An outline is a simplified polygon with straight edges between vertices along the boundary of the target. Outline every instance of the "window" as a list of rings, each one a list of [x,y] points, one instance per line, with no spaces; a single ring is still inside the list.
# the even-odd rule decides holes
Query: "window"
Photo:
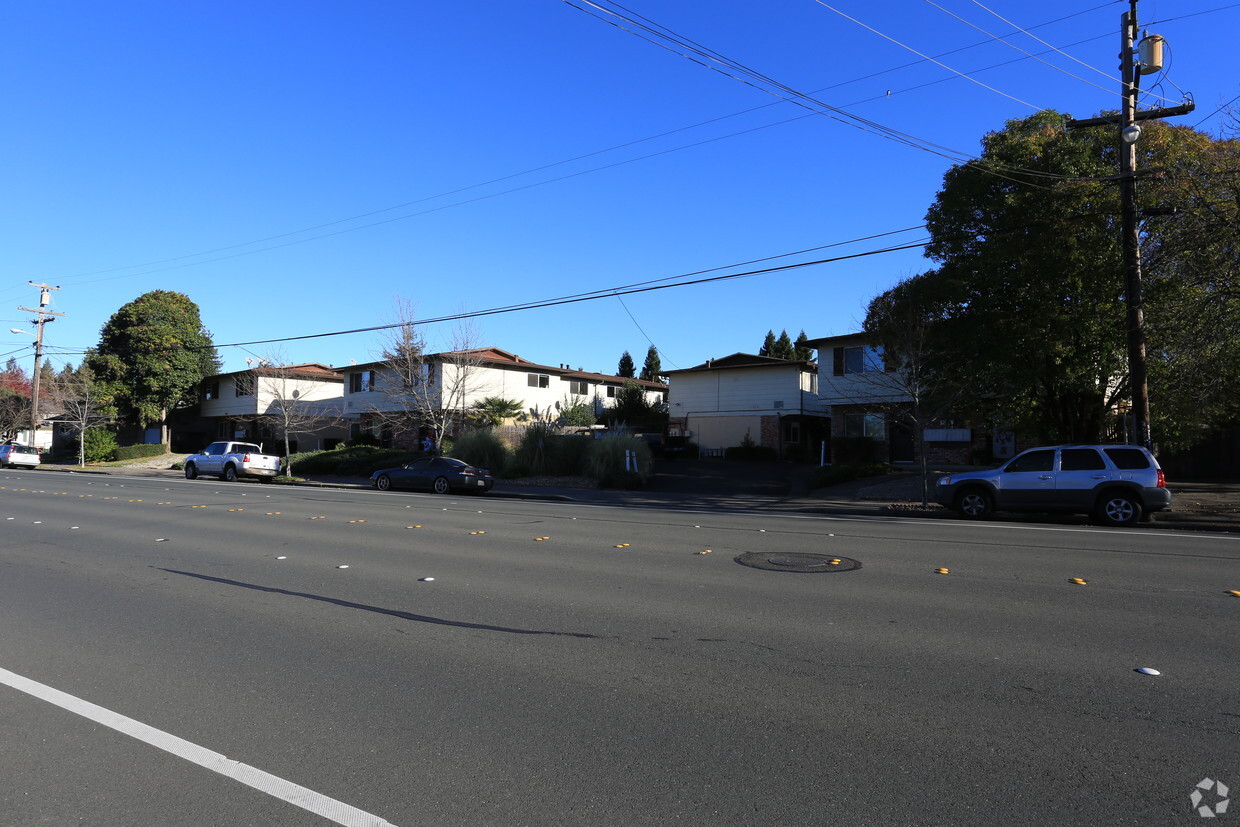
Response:
[[[234,382],[235,397],[252,396],[255,394],[255,376],[251,373],[236,375]]]
[[[785,426],[784,442],[787,444],[799,444],[801,441],[801,432],[800,423],[795,421],[786,421]]]
[[[208,382],[205,382],[203,388],[204,392],[203,396],[205,400],[219,399],[219,380],[213,380]]]
[[[578,381],[574,380],[569,382],[569,393],[575,395],[587,395],[589,392],[588,382],[584,381]]]
[[[883,440],[885,436],[885,418],[883,414],[845,414],[845,437],[866,437],[877,440]]]
[[[1074,448],[1061,450],[1060,467],[1061,471],[1078,471],[1105,470],[1106,466],[1100,454],[1095,449],[1089,448]]]
[[[887,371],[882,348],[859,346],[833,348],[833,374],[836,376]]]
[[[527,378],[528,387],[545,388],[549,388],[549,375],[545,374],[529,374]]]
[[[1005,472],[1049,472],[1053,470],[1055,450],[1039,450],[1031,451],[1021,455],[1006,466]]]
[[[373,389],[374,381],[374,375],[373,371],[362,371],[349,374],[349,393],[355,393],[368,392]]]
[[[1138,448],[1117,448],[1106,448],[1105,452],[1118,469],[1125,470],[1141,470],[1149,467],[1149,460],[1144,451]]]
[[[607,398],[616,398],[618,389],[613,386],[606,386],[606,394]]]

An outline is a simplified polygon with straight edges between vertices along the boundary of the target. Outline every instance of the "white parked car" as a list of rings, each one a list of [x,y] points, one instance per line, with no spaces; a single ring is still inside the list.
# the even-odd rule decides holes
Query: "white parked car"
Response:
[[[41,462],[40,456],[36,448],[28,446],[9,444],[0,446],[0,467],[18,467],[35,468],[40,466]]]

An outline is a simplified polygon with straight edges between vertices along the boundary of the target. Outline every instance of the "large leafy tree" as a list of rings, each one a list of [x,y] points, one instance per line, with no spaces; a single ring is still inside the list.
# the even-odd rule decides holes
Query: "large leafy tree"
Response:
[[[155,289],[120,307],[103,327],[99,344],[95,351],[87,356],[86,365],[94,376],[104,402],[112,404],[143,428],[158,424],[161,429],[161,440],[168,445],[167,417],[170,410],[192,403],[202,378],[220,372],[220,363],[209,332],[203,327],[198,306],[184,294]]]
[[[893,288],[871,310],[897,306],[914,291],[928,321],[925,352],[937,386],[954,388],[967,411],[1017,426],[1043,441],[1091,441],[1115,435],[1132,391],[1128,380],[1123,278],[1117,184],[1117,137],[1113,128],[1067,130],[1065,115],[1044,111],[984,137],[981,161],[953,167],[926,218],[932,239],[926,250],[939,268]],[[1174,213],[1150,218],[1143,227],[1154,437],[1167,447],[1188,444],[1236,404],[1235,382],[1218,380],[1240,375],[1240,348],[1233,333],[1237,319],[1237,153],[1233,142],[1218,142],[1192,130],[1151,122],[1142,129],[1140,169],[1163,171],[1141,179],[1142,208],[1175,207]],[[898,338],[879,316],[866,322],[883,347],[902,358]]]
[[[1240,326],[1240,140],[1211,140],[1195,130],[1158,125],[1144,130],[1139,144],[1151,165],[1159,165],[1164,172],[1140,183],[1141,206],[1151,214],[1144,222],[1142,240],[1144,263],[1152,428],[1164,445],[1190,445],[1214,426],[1235,421],[1240,412]]]
[[[976,407],[1011,420],[1046,441],[1089,441],[1099,439],[1126,388],[1123,290],[1118,226],[1118,194],[1115,184],[1099,180],[1115,170],[1114,138],[1094,131],[1068,132],[1062,114],[1044,111],[984,137],[981,162],[952,167],[926,219],[932,239],[926,254],[941,265],[932,277],[942,307],[933,346],[942,368],[957,374],[957,384],[978,388]]]

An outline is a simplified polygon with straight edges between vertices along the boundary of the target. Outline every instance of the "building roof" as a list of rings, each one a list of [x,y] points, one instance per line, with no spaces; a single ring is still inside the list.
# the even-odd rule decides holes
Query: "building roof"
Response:
[[[700,365],[688,368],[666,371],[669,375],[684,373],[747,368],[759,368],[794,367],[800,369],[817,369],[811,361],[792,360],[741,353],[736,353],[719,359],[712,359]]]
[[[230,376],[235,376],[251,373],[266,376],[280,375],[296,378],[315,379],[323,381],[343,381],[337,371],[326,365],[311,362],[294,365],[275,366],[271,365],[261,365],[227,373],[215,374],[204,379],[212,380]]]
[[[479,364],[500,368],[509,367],[554,374],[566,378],[597,382],[613,382],[619,385],[632,380],[648,390],[666,390],[667,386],[663,383],[637,379],[630,380],[623,377],[571,369],[565,365],[555,366],[543,365],[529,361],[516,354],[494,347],[488,347],[438,353],[426,354],[426,358],[430,359],[454,356],[477,360]],[[335,372],[346,373],[351,371],[382,368],[386,363],[383,359],[363,364],[343,366],[335,368]]]
[[[828,337],[806,340],[803,344],[821,350],[824,346],[829,347],[842,345],[847,343],[865,340],[867,336],[862,330],[857,332]]]

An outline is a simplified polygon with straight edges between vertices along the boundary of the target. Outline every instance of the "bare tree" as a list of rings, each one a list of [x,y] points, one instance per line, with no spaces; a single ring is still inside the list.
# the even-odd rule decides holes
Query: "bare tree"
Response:
[[[418,328],[412,304],[402,299],[397,302],[397,326],[390,330],[382,351],[383,372],[375,380],[383,401],[373,406],[369,414],[396,437],[416,438],[424,428],[430,432],[436,452],[445,435],[456,431],[463,422],[475,397],[482,391],[480,370],[486,352],[477,348],[477,332],[466,323],[459,324],[449,338],[449,350],[429,354],[425,338]]]
[[[91,428],[105,424],[112,420],[113,410],[107,405],[90,368],[84,363],[76,370],[67,367],[46,386],[49,406],[60,412],[61,420],[77,433],[79,446],[79,466],[85,466],[86,432]]]
[[[259,417],[259,421],[279,436],[283,443],[287,474],[293,474],[291,443],[293,435],[315,433],[339,424],[343,416],[342,399],[334,394],[326,396],[316,390],[322,387],[325,377],[309,365],[289,365],[282,354],[275,354],[262,360],[260,366],[254,369],[256,394],[258,400],[266,400],[266,409]]]

